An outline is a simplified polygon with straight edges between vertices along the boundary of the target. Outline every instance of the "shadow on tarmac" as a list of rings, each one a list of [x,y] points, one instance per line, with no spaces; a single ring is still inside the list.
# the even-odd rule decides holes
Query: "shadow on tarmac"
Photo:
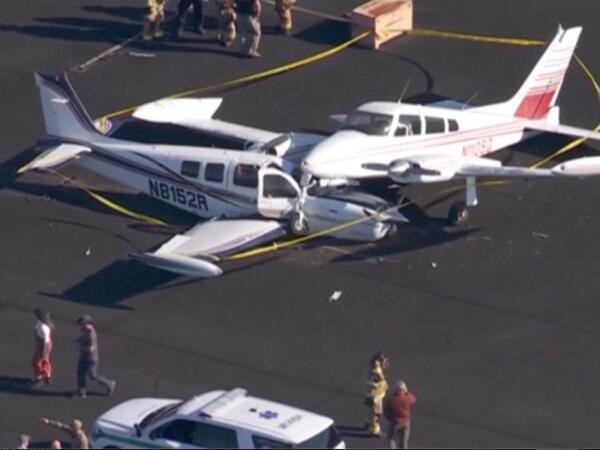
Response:
[[[124,260],[119,260],[111,263],[99,271],[89,276],[66,290],[61,294],[45,292],[38,292],[38,294],[45,296],[93,306],[125,310],[133,310],[134,308],[120,304],[122,301],[142,293],[151,291],[180,277],[178,275],[143,265],[134,261]]]
[[[340,434],[344,438],[350,438],[348,437],[356,438],[371,439],[376,437],[369,433],[366,426],[354,426],[338,425],[337,428]]]
[[[29,378],[19,377],[0,376],[0,392],[24,395],[46,397],[70,397],[73,393],[73,391],[49,391],[47,386],[43,386],[39,388],[33,387]]]
[[[297,33],[293,34],[293,37],[307,42],[326,45],[336,45],[349,39],[352,37],[352,28],[350,24],[345,22],[326,19]],[[268,28],[263,26],[263,31],[266,34],[280,34],[278,27],[272,31]]]

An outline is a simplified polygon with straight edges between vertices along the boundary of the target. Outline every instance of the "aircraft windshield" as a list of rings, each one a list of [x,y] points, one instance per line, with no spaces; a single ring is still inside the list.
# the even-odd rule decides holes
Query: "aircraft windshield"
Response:
[[[354,130],[362,132],[368,135],[373,135],[384,136],[389,134],[391,125],[393,120],[393,116],[389,115],[372,113],[363,111],[355,111],[347,118],[342,127],[342,129],[349,130]]]

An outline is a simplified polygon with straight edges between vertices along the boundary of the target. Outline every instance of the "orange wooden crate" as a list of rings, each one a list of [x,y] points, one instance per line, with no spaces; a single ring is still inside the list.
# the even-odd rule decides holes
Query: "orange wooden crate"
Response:
[[[372,30],[369,43],[372,48],[377,49],[384,43],[412,29],[413,23],[413,4],[412,0],[372,0],[354,9],[351,14],[351,22],[359,27],[365,27]]]

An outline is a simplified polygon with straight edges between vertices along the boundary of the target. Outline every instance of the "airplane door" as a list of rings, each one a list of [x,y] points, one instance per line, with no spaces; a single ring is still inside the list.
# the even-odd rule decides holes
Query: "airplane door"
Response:
[[[257,205],[259,213],[266,218],[282,218],[292,212],[300,195],[300,188],[295,180],[287,174],[277,169],[271,168],[260,169],[258,175],[258,196]]]

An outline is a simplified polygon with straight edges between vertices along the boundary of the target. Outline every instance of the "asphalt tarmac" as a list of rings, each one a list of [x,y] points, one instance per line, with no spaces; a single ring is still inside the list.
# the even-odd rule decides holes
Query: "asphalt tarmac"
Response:
[[[75,0],[7,2],[0,18],[0,82],[3,111],[0,123],[0,281],[0,447],[16,445],[20,433],[32,434],[34,442],[46,442],[57,434],[39,423],[39,416],[83,420],[90,432],[94,419],[116,403],[135,397],[186,397],[215,388],[245,387],[253,394],[329,415],[340,425],[350,448],[384,446],[384,440],[364,437],[364,378],[369,357],[381,349],[390,355],[389,381],[403,378],[419,399],[413,410],[412,447],[597,447],[600,443],[600,395],[599,264],[600,210],[600,179],[523,181],[480,190],[480,202],[466,227],[452,230],[441,223],[451,198],[438,199],[440,186],[414,187],[407,192],[420,205],[410,211],[413,222],[390,241],[372,245],[353,245],[324,241],[235,264],[221,278],[201,281],[179,278],[125,260],[128,251],[149,249],[166,241],[170,232],[142,225],[98,205],[81,192],[47,175],[16,176],[16,169],[35,155],[32,148],[45,132],[32,73],[67,70],[83,102],[94,117],[174,93],[226,81],[316,53],[349,38],[346,24],[298,12],[292,37],[274,34],[275,14],[265,5],[262,60],[245,60],[214,43],[215,9],[207,8],[209,34],[200,37],[187,32],[182,42],[167,41],[149,48],[136,41],[81,71],[71,70],[141,31],[142,2]],[[217,94],[226,98],[217,117],[279,131],[298,129],[332,131],[329,114],[344,113],[369,100],[396,100],[410,79],[404,101],[426,102],[448,96],[478,105],[504,100],[515,92],[540,56],[543,48],[486,44],[407,35],[376,52],[357,46],[303,69]],[[415,0],[416,27],[551,40],[558,25],[584,25],[578,53],[594,73],[600,74],[600,32],[596,23],[600,7],[597,1],[525,0],[517,2],[494,0]],[[93,395],[83,402],[69,398],[75,386],[77,316],[92,314],[100,334],[101,372],[119,381],[113,398]],[[38,306],[48,310],[55,319],[54,384],[36,391],[26,387],[33,344],[34,309]],[[580,68],[572,64],[560,97],[562,122],[576,126],[595,127],[600,109],[596,94]],[[195,222],[193,218],[72,169],[91,186],[118,201],[168,221],[181,231]],[[551,153],[569,140],[547,134],[496,155],[507,163],[528,165]],[[361,2],[353,0],[300,0],[302,6],[339,17]],[[596,154],[600,147],[592,142],[568,155]],[[327,302],[334,290],[343,291],[339,302]]]

